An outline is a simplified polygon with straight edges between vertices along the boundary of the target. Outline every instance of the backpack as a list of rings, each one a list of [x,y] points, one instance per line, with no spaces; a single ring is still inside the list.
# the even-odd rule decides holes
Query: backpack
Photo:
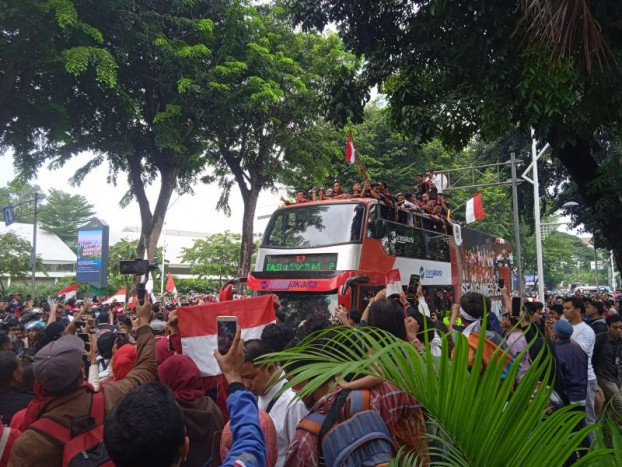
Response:
[[[358,390],[352,391],[342,390],[335,400],[329,412],[324,415],[313,413],[308,415],[298,423],[298,427],[317,436],[320,455],[319,465],[329,467],[371,467],[389,462],[394,452],[393,441],[386,424],[378,412],[370,409],[370,394],[368,390]],[[337,423],[337,418],[341,409],[350,396],[350,407],[348,418],[341,422]]]
[[[115,467],[107,452],[103,441],[105,406],[104,396],[102,392],[92,393],[91,404],[88,415],[84,417],[77,417],[72,420],[70,428],[52,415],[45,415],[31,425],[30,429],[42,434],[53,440],[56,444],[64,446],[62,467],[90,467],[94,466]]]
[[[504,355],[504,350],[494,342],[487,338],[484,338],[484,343],[482,353],[482,371],[487,367],[490,362],[494,359],[503,363],[504,370],[500,379],[504,380],[507,376],[514,359],[507,354]],[[469,367],[472,367],[474,358],[478,349],[479,341],[479,333],[471,332],[467,339],[469,347],[468,363]]]

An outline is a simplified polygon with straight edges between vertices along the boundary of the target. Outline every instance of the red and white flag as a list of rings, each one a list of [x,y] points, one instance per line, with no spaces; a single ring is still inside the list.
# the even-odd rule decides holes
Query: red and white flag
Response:
[[[167,278],[167,283],[165,288],[168,292],[174,294],[172,295],[177,295],[177,290],[171,273],[169,270]]]
[[[466,223],[469,224],[476,221],[485,219],[485,215],[481,196],[481,192],[477,192],[475,196],[468,200],[466,204]]]
[[[354,145],[351,130],[348,134],[348,136],[345,154],[345,160],[351,164],[355,163],[356,159],[356,151]]]
[[[78,283],[75,283],[59,291],[56,295],[59,297],[64,294],[66,300],[76,296],[77,291],[78,287]]]
[[[393,295],[400,295],[402,291],[401,278],[400,269],[393,269],[386,273],[385,277],[386,283],[386,296],[389,297]]]
[[[273,295],[264,295],[240,300],[235,300],[178,308],[178,314],[179,328],[183,352],[191,358],[198,366],[202,376],[213,376],[221,374],[219,367],[214,356],[214,351],[217,347],[217,316],[237,316],[237,327],[242,329],[242,340],[260,339],[263,328],[267,325],[275,321]]]
[[[121,303],[125,303],[126,299],[126,289],[124,288],[119,290],[116,293],[108,299],[103,302],[103,304],[110,304],[114,301]]]

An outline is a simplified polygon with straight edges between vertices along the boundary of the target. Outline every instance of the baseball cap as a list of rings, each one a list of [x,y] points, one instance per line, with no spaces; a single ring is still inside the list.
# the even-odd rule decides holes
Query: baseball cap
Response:
[[[559,320],[554,324],[553,328],[556,335],[561,339],[570,339],[573,333],[574,329],[572,325],[568,321],[564,320]]]
[[[150,321],[150,326],[153,332],[156,333],[160,333],[164,332],[165,328],[165,322],[161,320],[157,319]]]
[[[43,347],[34,357],[33,368],[35,380],[45,389],[49,391],[60,391],[66,388],[76,380],[83,366],[82,355],[84,348],[84,342],[79,337],[72,335],[65,335]]]

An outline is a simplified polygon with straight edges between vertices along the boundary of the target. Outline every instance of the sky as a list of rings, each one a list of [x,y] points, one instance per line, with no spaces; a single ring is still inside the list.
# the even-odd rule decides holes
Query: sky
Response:
[[[83,153],[75,157],[60,169],[52,170],[45,166],[41,168],[36,178],[31,181],[47,191],[52,187],[72,194],[83,195],[95,208],[96,216],[109,224],[111,229],[119,231],[127,227],[140,226],[139,205],[134,200],[125,208],[121,208],[118,203],[128,187],[123,174],[121,174],[116,187],[106,183],[109,168],[105,164],[93,170],[84,180],[80,186],[70,186],[69,180],[76,170],[89,161],[89,153]],[[238,189],[234,186],[230,195],[231,216],[227,217],[215,208],[220,193],[217,184],[207,185],[199,183],[195,186],[195,195],[180,195],[173,193],[166,219],[166,228],[211,234],[228,230],[241,234],[243,210],[243,202]],[[261,193],[255,217],[269,215],[279,206],[279,195],[266,191]],[[15,177],[12,155],[9,151],[0,156],[0,186],[4,186]],[[159,185],[156,180],[156,185],[146,188],[151,207],[156,204]],[[253,232],[264,232],[268,219],[256,220]]]

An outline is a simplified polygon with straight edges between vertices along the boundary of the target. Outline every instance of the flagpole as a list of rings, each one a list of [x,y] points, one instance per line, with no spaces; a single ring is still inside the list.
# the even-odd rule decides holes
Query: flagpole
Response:
[[[161,280],[160,301],[163,302],[164,279],[165,267],[166,242],[166,222],[164,223],[163,232],[163,242],[162,257],[161,278]]]

